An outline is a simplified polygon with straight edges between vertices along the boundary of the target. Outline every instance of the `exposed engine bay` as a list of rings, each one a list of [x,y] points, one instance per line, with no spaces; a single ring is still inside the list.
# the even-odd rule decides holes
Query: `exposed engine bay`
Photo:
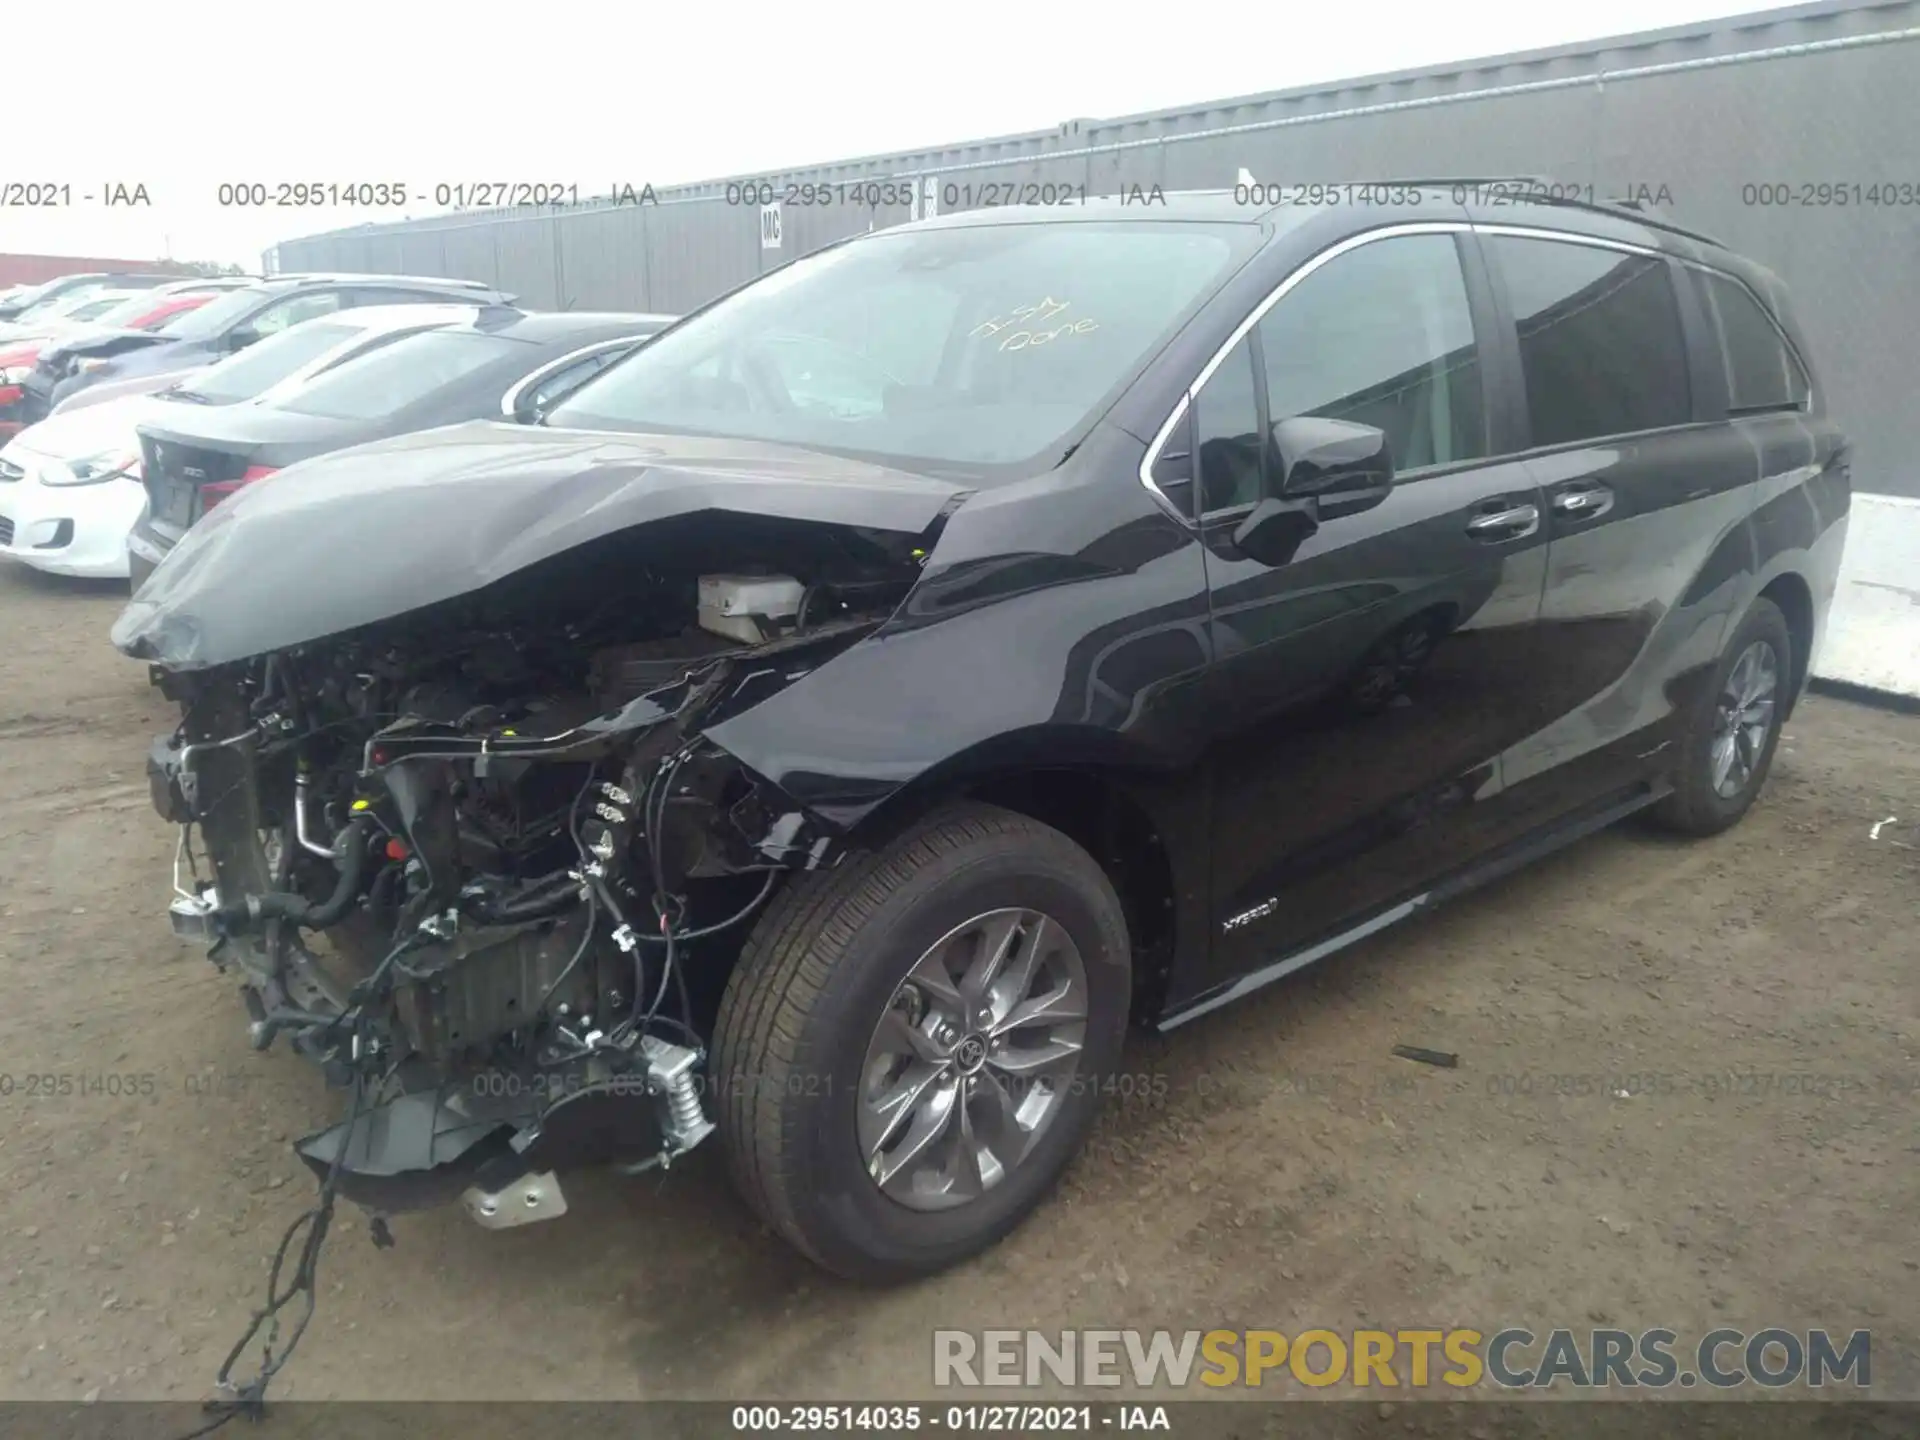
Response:
[[[284,1036],[356,1097],[350,1118],[297,1143],[307,1164],[377,1216],[463,1197],[483,1225],[513,1225],[562,1212],[557,1169],[611,1160],[631,1170],[669,1164],[714,1128],[704,1057],[724,978],[754,916],[787,872],[831,863],[834,842],[794,803],[703,736],[705,729],[764,700],[880,627],[913,586],[930,537],[767,518],[687,516],[643,548],[621,533],[566,552],[469,595],[328,638],[205,669],[154,668],[154,681],[183,708],[181,729],[156,741],[148,766],[157,809],[182,827],[172,912],[176,931],[206,937],[213,961],[242,979],[256,1047]]]

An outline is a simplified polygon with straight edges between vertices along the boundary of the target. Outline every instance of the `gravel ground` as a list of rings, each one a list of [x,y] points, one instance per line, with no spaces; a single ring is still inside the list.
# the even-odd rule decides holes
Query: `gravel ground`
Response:
[[[952,1273],[902,1290],[864,1292],[815,1272],[756,1225],[705,1150],[666,1176],[587,1175],[569,1184],[571,1214],[556,1223],[488,1234],[451,1211],[399,1219],[396,1249],[375,1250],[359,1213],[343,1207],[321,1271],[319,1315],[274,1394],[290,1399],[930,1396],[933,1328],[1149,1327],[1566,1326],[1872,1328],[1874,1394],[1920,1398],[1920,914],[1920,719],[1814,696],[1791,721],[1768,793],[1735,833],[1689,846],[1625,826],[1166,1038],[1137,1039],[1128,1056],[1147,1093],[1112,1105],[1055,1198],[1003,1246]],[[234,985],[170,936],[163,913],[173,835],[150,811],[142,767],[147,738],[171,724],[164,703],[104,638],[125,592],[0,567],[0,1193],[0,1320],[8,1337],[0,1398],[198,1399],[265,1287],[267,1256],[313,1190],[285,1143],[334,1111],[318,1077],[288,1053],[250,1051]],[[1459,1053],[1454,1071],[1393,1058],[1396,1042]]]

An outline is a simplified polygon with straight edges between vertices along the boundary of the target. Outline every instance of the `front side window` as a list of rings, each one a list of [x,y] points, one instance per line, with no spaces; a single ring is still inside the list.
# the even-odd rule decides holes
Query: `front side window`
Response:
[[[1302,279],[1258,324],[1267,385],[1269,425],[1302,415],[1369,425],[1385,433],[1396,470],[1404,472],[1483,457],[1488,451],[1481,369],[1457,246],[1451,234],[1400,236],[1364,244],[1331,260]]]
[[[1686,424],[1692,412],[1686,348],[1668,263],[1659,257],[1625,253],[1577,243],[1498,236],[1491,238],[1492,254],[1504,278],[1517,328],[1533,445],[1544,446]]]
[[[572,393],[548,418],[554,426],[738,436],[976,473],[1001,467],[1052,464],[1224,277],[1232,261],[1259,243],[1258,230],[1242,225],[1075,222],[971,226],[875,235],[798,260],[678,325]]]
[[[1195,397],[1192,423],[1203,512],[1253,504],[1262,497],[1262,451],[1256,390],[1257,380],[1250,341],[1244,338],[1236,344]]]
[[[1746,286],[1726,275],[1695,271],[1708,299],[1729,381],[1730,404],[1734,411],[1756,411],[1774,408],[1805,407],[1811,388],[1807,375],[1770,318]]]

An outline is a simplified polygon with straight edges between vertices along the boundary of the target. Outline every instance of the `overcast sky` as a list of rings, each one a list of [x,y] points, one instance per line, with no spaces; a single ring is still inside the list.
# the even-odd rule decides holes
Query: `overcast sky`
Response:
[[[0,184],[41,181],[70,186],[70,209],[0,208],[0,251],[235,261],[253,269],[273,242],[371,219],[367,210],[222,208],[221,182],[401,183],[428,201],[377,218],[430,213],[437,183],[554,181],[599,194],[615,183],[660,185],[1052,127],[1067,119],[1109,116],[1656,28],[1760,7],[1703,0],[1562,0],[1560,4],[1436,3],[1253,4],[1246,0],[1183,0],[1158,24],[1147,7],[975,0],[949,5],[860,0],[623,4],[611,0],[449,6],[363,0],[198,0],[152,7],[19,0],[0,29],[8,139],[0,150]],[[145,186],[150,207],[105,207],[100,199],[111,185]]]

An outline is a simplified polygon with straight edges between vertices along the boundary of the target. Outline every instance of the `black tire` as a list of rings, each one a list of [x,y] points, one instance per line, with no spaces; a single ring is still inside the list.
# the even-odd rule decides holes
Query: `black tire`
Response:
[[[1027,816],[969,802],[941,809],[877,852],[854,854],[832,869],[802,875],[782,891],[755,925],[727,985],[716,1025],[713,1073],[721,1138],[737,1188],[771,1228],[824,1268],[861,1281],[888,1282],[939,1271],[999,1241],[1039,1203],[1082,1143],[1122,1048],[1130,999],[1130,949],[1122,907],[1099,864],[1065,836]],[[953,1209],[914,1210],[883,1193],[868,1173],[856,1134],[856,1106],[867,1044],[902,978],[932,944],[973,916],[1008,905],[1036,909],[1063,926],[1080,952],[1087,979],[1087,1016],[1080,1068],[1034,1147],[998,1184]]]
[[[1649,816],[1659,827],[1684,835],[1702,837],[1717,834],[1731,827],[1745,815],[1765,783],[1780,736],[1796,664],[1791,632],[1781,611],[1769,599],[1757,599],[1733,631],[1688,720],[1675,773],[1673,793],[1652,809]],[[1722,795],[1715,787],[1713,753],[1723,691],[1742,656],[1757,643],[1771,648],[1778,676],[1770,725],[1745,782],[1732,795]]]

